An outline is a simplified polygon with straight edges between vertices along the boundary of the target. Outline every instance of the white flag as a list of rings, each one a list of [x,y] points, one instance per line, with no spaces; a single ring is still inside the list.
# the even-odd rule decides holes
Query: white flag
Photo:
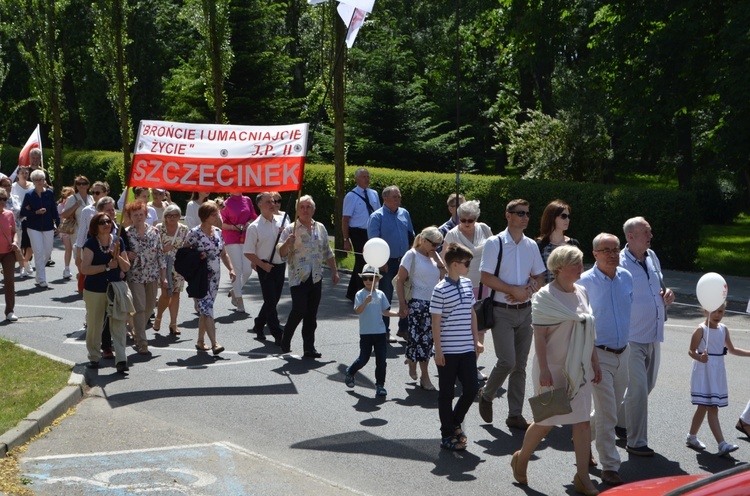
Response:
[[[340,3],[337,8],[338,12],[344,23],[348,28],[346,36],[346,43],[348,48],[351,49],[359,30],[363,23],[366,16],[366,12],[360,9],[357,9],[343,3]]]
[[[35,148],[42,149],[42,144],[39,124],[38,124],[19,154],[18,166],[30,166],[30,151]],[[11,181],[14,181],[18,171],[18,167],[14,171],[10,176]]]
[[[356,9],[360,9],[367,13],[371,13],[373,9],[375,0],[339,0],[340,3],[348,5]]]

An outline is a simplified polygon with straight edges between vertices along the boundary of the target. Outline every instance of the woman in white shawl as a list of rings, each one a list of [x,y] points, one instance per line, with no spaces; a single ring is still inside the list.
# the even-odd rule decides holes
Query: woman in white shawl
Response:
[[[584,288],[575,284],[583,272],[582,253],[576,246],[564,245],[553,250],[547,262],[548,270],[554,273],[555,279],[536,294],[532,302],[532,320],[536,355],[533,365],[532,376],[535,389],[567,387],[572,411],[568,414],[553,416],[539,423],[533,422],[526,432],[521,450],[514,453],[511,462],[514,479],[521,484],[528,484],[526,472],[528,462],[536,447],[555,425],[572,424],[577,471],[573,481],[576,492],[587,495],[599,494],[588,475],[590,455],[590,430],[589,417],[591,409],[592,383],[598,383],[601,377],[597,356],[594,352],[595,327],[587,293]]]

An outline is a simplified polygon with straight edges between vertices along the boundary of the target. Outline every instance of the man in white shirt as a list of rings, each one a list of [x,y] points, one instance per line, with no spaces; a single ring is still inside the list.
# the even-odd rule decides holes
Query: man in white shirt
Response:
[[[522,234],[528,224],[530,213],[528,200],[517,199],[507,203],[505,215],[508,225],[507,229],[488,239],[483,252],[480,268],[482,284],[495,291],[494,304],[494,316],[495,324],[491,329],[497,361],[484,387],[479,392],[479,412],[484,421],[491,423],[493,419],[492,402],[504,381],[508,377],[508,393],[509,413],[505,423],[509,427],[525,430],[529,425],[522,414],[526,385],[526,366],[533,335],[531,320],[531,296],[544,282],[545,267],[536,242]],[[500,257],[499,271],[495,271]]]
[[[369,188],[370,180],[369,172],[364,168],[360,168],[355,171],[354,176],[357,186],[345,195],[343,204],[342,229],[344,240],[344,250],[354,252],[355,261],[346,295],[353,302],[356,294],[363,286],[359,273],[363,270],[365,263],[362,253],[364,246],[368,239],[367,231],[369,216],[381,206],[377,191]]]
[[[650,248],[653,237],[649,223],[642,217],[634,217],[626,221],[623,227],[627,244],[620,254],[620,266],[631,273],[633,281],[633,300],[631,310],[629,342],[630,354],[628,363],[629,371],[629,382],[623,403],[618,416],[618,430],[622,435],[623,415],[626,428],[627,450],[630,454],[638,456],[653,456],[654,452],[647,444],[648,396],[655,385],[660,359],[660,344],[664,339],[664,323],[666,319],[666,306],[674,302],[674,293],[663,284],[663,278],[659,260]]]
[[[268,325],[277,345],[281,344],[283,330],[279,322],[277,311],[277,305],[282,293],[286,266],[276,248],[276,243],[283,225],[283,219],[274,215],[275,209],[273,194],[269,192],[264,192],[257,195],[256,202],[261,213],[254,222],[250,224],[246,232],[243,250],[245,256],[255,265],[263,297],[263,306],[254,321],[254,326],[252,330],[260,341],[265,341],[264,327]]]

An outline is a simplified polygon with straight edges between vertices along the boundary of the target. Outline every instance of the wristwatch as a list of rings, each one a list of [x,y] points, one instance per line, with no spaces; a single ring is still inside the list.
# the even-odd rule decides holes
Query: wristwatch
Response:
[[[111,269],[110,268],[108,264],[105,264],[105,272],[107,272]]]

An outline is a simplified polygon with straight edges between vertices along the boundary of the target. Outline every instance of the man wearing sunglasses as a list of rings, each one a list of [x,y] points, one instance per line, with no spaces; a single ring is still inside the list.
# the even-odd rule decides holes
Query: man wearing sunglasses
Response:
[[[505,215],[508,225],[507,229],[487,240],[483,253],[480,266],[481,283],[495,291],[494,302],[494,316],[495,324],[491,329],[497,361],[484,387],[479,392],[479,412],[484,421],[491,423],[493,419],[492,401],[507,377],[509,412],[506,425],[511,428],[526,430],[529,425],[522,414],[526,385],[526,366],[533,335],[531,323],[531,296],[543,284],[545,268],[537,243],[523,234],[528,225],[530,213],[528,200],[516,199],[507,203]]]

